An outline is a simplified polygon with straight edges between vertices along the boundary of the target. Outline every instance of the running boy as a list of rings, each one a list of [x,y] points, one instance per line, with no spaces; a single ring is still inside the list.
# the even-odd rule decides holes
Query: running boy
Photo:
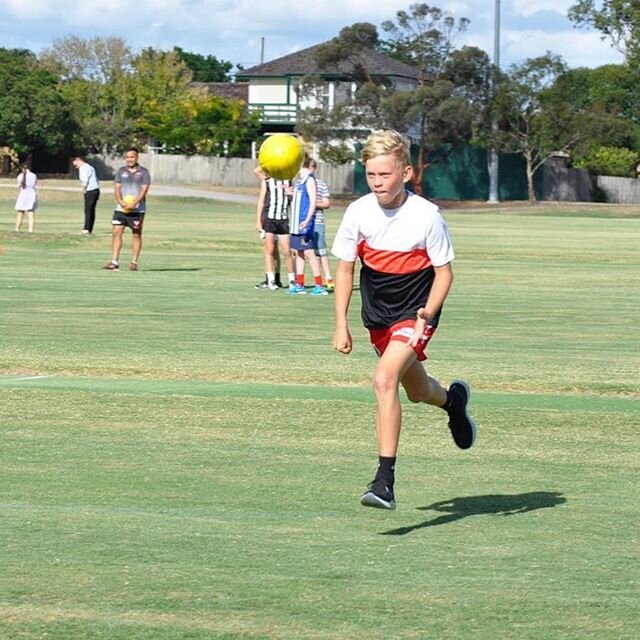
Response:
[[[336,272],[334,349],[347,355],[353,348],[347,318],[352,292],[356,258],[361,260],[360,283],[363,323],[369,331],[372,344],[379,357],[373,380],[377,406],[376,421],[379,461],[377,473],[360,500],[363,506],[395,509],[394,472],[401,425],[400,384],[411,402],[421,402],[443,408],[449,415],[449,425],[455,444],[462,449],[469,449],[475,441],[475,425],[466,412],[470,393],[464,381],[454,381],[447,390],[427,374],[421,362],[426,359],[425,350],[437,327],[442,307],[453,280],[451,264],[454,255],[447,227],[436,205],[406,190],[405,185],[413,176],[408,142],[396,131],[384,131],[371,134],[362,152],[368,186],[373,192],[358,199],[347,208],[333,244],[332,252],[339,260]]]

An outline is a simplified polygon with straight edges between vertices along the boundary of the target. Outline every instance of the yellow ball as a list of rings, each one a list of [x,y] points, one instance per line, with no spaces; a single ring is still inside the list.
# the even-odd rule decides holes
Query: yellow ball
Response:
[[[132,211],[134,208],[134,204],[136,199],[136,197],[130,194],[123,197],[123,201],[127,204],[125,211]]]
[[[304,150],[299,140],[295,137],[291,135],[283,133],[277,133],[270,136],[264,141],[259,150],[258,159],[259,164],[263,171],[273,178],[279,180],[291,180],[298,172],[302,164],[304,157]]]

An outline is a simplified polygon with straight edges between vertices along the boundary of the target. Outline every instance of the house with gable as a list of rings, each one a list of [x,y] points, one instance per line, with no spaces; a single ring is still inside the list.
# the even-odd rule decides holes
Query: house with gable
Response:
[[[321,107],[327,111],[352,97],[356,89],[353,81],[354,63],[344,60],[331,69],[320,66],[316,54],[322,43],[239,72],[236,77],[237,83],[246,83],[248,87],[247,108],[258,113],[262,126],[262,133],[293,132],[301,109],[312,107]],[[411,91],[418,86],[418,72],[413,67],[371,49],[364,49],[360,57],[360,63],[367,74],[374,79],[385,80],[398,90]],[[312,75],[318,77],[323,81],[323,90],[318,98],[308,98],[300,96],[299,87],[303,77]]]

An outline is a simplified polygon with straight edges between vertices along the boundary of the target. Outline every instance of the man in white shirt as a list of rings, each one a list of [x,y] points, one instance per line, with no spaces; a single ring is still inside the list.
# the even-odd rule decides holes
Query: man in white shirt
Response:
[[[81,183],[84,196],[84,208],[85,220],[82,235],[88,235],[92,233],[95,224],[96,208],[100,195],[100,190],[98,178],[94,167],[86,162],[82,156],[74,156],[73,161],[73,166],[78,170],[80,183]]]

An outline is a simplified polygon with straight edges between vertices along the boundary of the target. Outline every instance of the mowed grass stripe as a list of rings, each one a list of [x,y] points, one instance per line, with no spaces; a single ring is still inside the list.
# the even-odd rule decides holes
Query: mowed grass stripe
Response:
[[[17,378],[0,376],[0,389],[26,389],[33,388],[51,391],[78,391],[90,393],[108,393],[132,395],[165,395],[245,398],[249,403],[252,398],[261,399],[302,400],[358,402],[372,403],[374,394],[370,388],[350,386],[301,385],[256,383],[238,384],[223,382],[175,381],[160,381],[125,379],[76,378],[48,375]],[[537,394],[477,391],[472,391],[472,405],[489,408],[516,405],[526,409],[580,411],[603,411],[640,413],[640,402],[634,398],[542,393]]]

